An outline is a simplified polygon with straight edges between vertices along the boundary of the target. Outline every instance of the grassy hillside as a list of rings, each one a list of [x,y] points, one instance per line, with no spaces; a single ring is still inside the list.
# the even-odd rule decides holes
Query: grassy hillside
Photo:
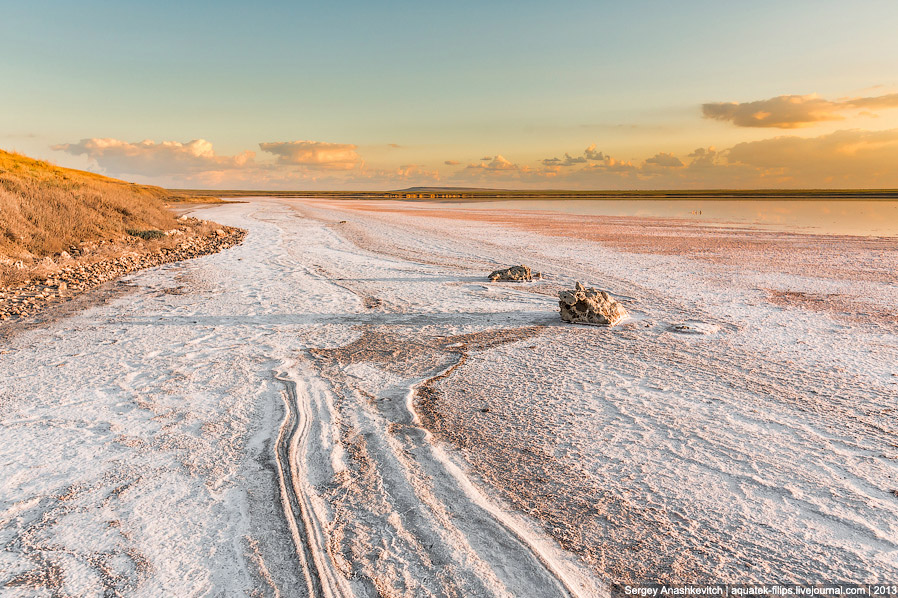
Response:
[[[83,241],[91,242],[120,237],[129,231],[154,229],[165,230],[175,228],[175,216],[165,208],[164,200],[170,198],[170,193],[158,187],[138,185],[87,172],[57,167],[47,163],[0,150],[0,256],[29,262],[59,253]]]

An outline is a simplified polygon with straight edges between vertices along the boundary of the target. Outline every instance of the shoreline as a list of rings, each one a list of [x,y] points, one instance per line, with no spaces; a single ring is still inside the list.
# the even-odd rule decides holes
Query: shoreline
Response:
[[[381,204],[345,204],[326,202],[309,204],[345,212],[360,212],[386,220],[400,215],[420,220],[422,225],[437,228],[440,220],[470,223],[474,226],[511,228],[564,242],[564,240],[597,244],[628,254],[679,257],[705,263],[710,267],[740,267],[765,273],[800,276],[808,272],[834,282],[850,280],[874,283],[887,283],[894,280],[894,272],[898,270],[898,238],[776,231],[705,225],[689,220],[635,216],[604,216],[521,210],[497,211],[461,211],[430,209],[403,210],[400,206]],[[894,313],[880,307],[873,309],[860,298],[843,297],[836,292],[817,294],[778,288],[769,285],[764,289],[773,303],[800,305],[812,310],[859,317],[860,321],[894,324]],[[342,225],[354,240],[376,251],[385,249],[389,244],[348,224]]]
[[[120,255],[86,263],[85,259],[76,259],[60,268],[58,272],[18,285],[0,286],[0,338],[13,324],[27,323],[28,319],[65,304],[102,285],[115,280],[126,274],[153,267],[212,254],[232,247],[241,243],[248,231],[233,227],[221,226],[204,235],[189,236],[174,247],[162,247],[155,250],[140,248],[136,251],[128,251]]]
[[[205,197],[212,196],[220,198],[262,197],[277,198],[341,199],[348,200],[372,199],[425,201],[430,200],[471,200],[476,201],[490,199],[608,199],[722,199],[726,200],[737,199],[779,200],[784,199],[845,199],[898,201],[898,189],[758,189],[736,190],[717,189],[699,190],[610,190],[606,191],[477,189],[410,188],[405,190],[383,191],[311,191],[168,189],[168,191],[183,197]]]

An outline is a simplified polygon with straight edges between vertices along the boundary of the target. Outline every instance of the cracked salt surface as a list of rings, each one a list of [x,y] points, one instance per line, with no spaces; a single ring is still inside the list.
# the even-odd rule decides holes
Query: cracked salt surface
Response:
[[[817,274],[760,271],[673,255],[627,252],[584,239],[561,240],[510,226],[370,210],[365,205],[267,199],[204,210],[204,217],[250,229],[244,244],[227,252],[131,275],[131,293],[63,320],[12,336],[0,355],[0,594],[14,596],[53,595],[483,595],[504,596],[601,595],[608,581],[882,581],[898,574],[898,453],[894,422],[898,353],[894,327],[882,317],[898,302],[893,285],[860,271],[861,284]],[[560,325],[555,292],[576,280],[608,290],[622,300],[634,318],[611,330]],[[524,261],[548,277],[521,287],[485,283],[484,276],[496,267]],[[865,316],[802,307],[795,294],[773,302],[767,289],[805,294],[840,293],[840,310],[863,304]],[[868,261],[877,273],[896,260],[893,251]]]

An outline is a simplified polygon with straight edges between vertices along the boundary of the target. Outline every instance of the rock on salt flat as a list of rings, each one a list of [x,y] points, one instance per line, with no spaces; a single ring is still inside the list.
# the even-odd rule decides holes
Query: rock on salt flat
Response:
[[[493,282],[501,281],[516,282],[531,282],[534,278],[538,279],[542,277],[539,272],[533,273],[529,267],[525,265],[518,265],[507,268],[495,270],[489,275],[488,279]]]
[[[624,307],[604,291],[600,291],[594,288],[586,288],[578,281],[575,290],[559,291],[559,304],[561,311],[561,319],[567,322],[596,325],[613,326],[628,317],[628,313]]]

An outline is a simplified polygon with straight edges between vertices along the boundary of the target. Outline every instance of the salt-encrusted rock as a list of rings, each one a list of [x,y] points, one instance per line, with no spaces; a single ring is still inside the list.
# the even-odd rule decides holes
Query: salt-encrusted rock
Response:
[[[520,265],[494,271],[488,276],[489,281],[529,282],[535,279],[540,279],[542,275],[538,272],[532,273],[530,267],[523,265]]]
[[[567,290],[559,292],[559,304],[561,311],[561,317],[563,321],[575,323],[612,326],[628,317],[628,313],[622,305],[606,293],[591,287],[587,289],[578,281],[574,291]]]

